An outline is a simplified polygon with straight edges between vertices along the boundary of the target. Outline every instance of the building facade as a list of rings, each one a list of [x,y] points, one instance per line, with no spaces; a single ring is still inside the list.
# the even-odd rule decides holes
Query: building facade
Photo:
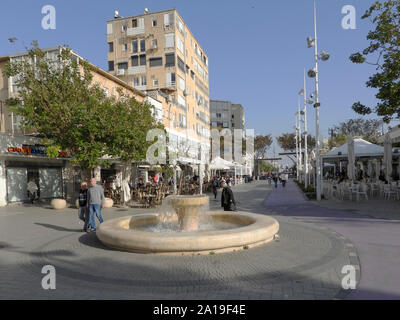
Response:
[[[230,130],[239,129],[245,130],[245,115],[243,106],[239,104],[233,104],[229,101],[211,100],[210,105],[210,109],[211,127],[213,128],[232,129]]]
[[[159,12],[150,13],[124,18],[117,16],[112,20],[107,21],[108,62],[109,73],[121,79],[135,88],[163,101],[163,121],[170,140],[170,146],[177,146],[181,162],[196,163],[201,160],[201,154],[208,154],[210,147],[210,114],[208,57],[195,38],[177,11],[173,9]]]
[[[5,102],[9,98],[13,97],[19,93],[14,78],[5,78],[2,71],[6,64],[11,61],[20,61],[27,58],[27,52],[0,57],[0,207],[10,203],[27,201],[27,183],[33,178],[39,188],[40,199],[49,199],[61,197],[75,198],[82,177],[80,168],[71,165],[69,155],[61,151],[58,158],[50,158],[46,156],[46,148],[41,143],[41,139],[33,132],[25,132],[20,126],[20,118],[10,110]],[[133,88],[120,79],[97,67],[90,64],[93,76],[93,81],[101,86],[108,95],[119,95],[118,90],[119,87],[125,95],[134,96],[140,103],[148,98],[144,93]],[[54,47],[43,50],[48,58],[56,62],[62,47]],[[157,101],[149,101],[154,107],[154,112],[157,112]],[[96,168],[98,180],[101,180],[101,168]],[[81,59],[77,54],[73,52],[74,57]]]

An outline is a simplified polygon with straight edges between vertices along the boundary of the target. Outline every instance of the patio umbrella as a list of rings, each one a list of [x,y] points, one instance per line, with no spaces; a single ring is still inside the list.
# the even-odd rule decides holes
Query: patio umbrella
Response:
[[[383,161],[385,173],[386,180],[389,181],[392,173],[392,146],[391,139],[389,134],[386,134],[385,138],[384,149],[384,157]]]
[[[351,134],[348,138],[348,143],[347,141],[348,149],[348,170],[347,174],[349,179],[352,180],[356,179],[355,178],[355,159],[354,144],[354,140]]]
[[[368,161],[367,170],[367,175],[368,175],[370,179],[374,179],[375,178],[374,174],[373,165],[371,160]]]

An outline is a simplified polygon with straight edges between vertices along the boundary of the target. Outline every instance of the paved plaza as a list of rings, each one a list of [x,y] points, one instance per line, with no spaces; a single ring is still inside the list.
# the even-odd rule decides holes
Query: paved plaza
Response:
[[[275,191],[265,181],[233,187],[240,211],[271,215],[280,222],[279,239],[263,246],[237,252],[196,256],[176,256],[148,255],[120,252],[106,248],[99,242],[94,234],[83,234],[77,216],[77,210],[72,208],[61,211],[54,211],[47,207],[29,206],[13,206],[0,209],[0,299],[229,299],[343,299],[374,298],[400,298],[400,272],[399,268],[400,222],[374,219],[354,213],[323,208],[305,200],[294,183],[290,182],[284,190],[281,186]],[[342,268],[346,265],[354,265],[357,271],[358,289],[347,291],[342,289]],[[53,265],[56,270],[56,290],[43,290],[41,286],[42,277],[41,270],[44,265]],[[114,208],[103,211],[104,220],[152,212],[156,209],[122,209]],[[219,202],[211,199],[211,209],[219,209]]]

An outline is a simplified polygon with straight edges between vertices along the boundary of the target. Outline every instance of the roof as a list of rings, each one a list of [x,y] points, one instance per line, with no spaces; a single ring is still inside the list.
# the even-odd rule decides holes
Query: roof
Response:
[[[88,62],[90,67],[92,68],[92,70],[113,81],[140,96],[144,97],[148,96],[145,93],[131,86],[124,81],[100,68],[96,66],[81,56],[71,49],[71,52],[78,57],[83,60]],[[9,55],[0,57],[0,62],[3,61],[9,60],[10,58],[28,55],[28,51],[24,51],[26,52],[22,52]],[[48,52],[58,50],[61,48],[64,48],[64,46],[54,46],[52,47],[51,47],[40,49],[44,52]]]
[[[356,138],[354,141],[354,146],[355,156],[358,157],[379,156],[383,156],[384,152],[384,147],[374,144],[362,139]],[[326,154],[322,155],[322,158],[347,158],[348,154],[348,145],[347,143],[339,147],[335,148]]]

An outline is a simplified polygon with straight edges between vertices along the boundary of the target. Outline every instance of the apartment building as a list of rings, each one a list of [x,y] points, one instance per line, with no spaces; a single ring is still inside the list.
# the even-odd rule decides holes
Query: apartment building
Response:
[[[210,114],[211,116],[211,127],[215,128],[232,129],[230,130],[239,129],[245,130],[245,115],[243,106],[239,104],[233,104],[229,101],[211,100],[210,106],[211,108]]]
[[[151,13],[146,10],[144,14],[125,18],[116,15],[114,19],[107,21],[108,65],[109,73],[116,76],[135,88],[141,90],[154,97],[161,97],[165,99],[163,106],[163,119],[171,143],[179,147],[186,146],[178,150],[182,161],[186,159],[190,164],[200,160],[200,152],[208,154],[210,147],[210,118],[208,57],[179,14],[175,9]],[[191,151],[185,150],[188,144]]]
[[[79,182],[81,181],[80,168],[74,168],[69,160],[69,155],[61,151],[58,158],[46,157],[46,147],[42,145],[39,137],[33,132],[25,132],[20,126],[20,118],[12,112],[5,103],[6,100],[18,94],[18,88],[14,79],[4,77],[2,70],[9,61],[20,61],[27,58],[28,52],[0,57],[0,206],[4,206],[8,203],[27,201],[26,187],[29,180],[33,178],[38,186],[41,199],[48,199],[65,196],[69,198],[75,197],[76,189],[79,190]],[[121,88],[124,94],[135,97],[140,102],[147,101],[153,105],[156,118],[158,113],[162,113],[161,102],[147,96],[142,92],[130,86],[122,80],[95,66],[90,64],[93,76],[93,81],[101,86],[108,95],[119,95],[117,88]],[[57,62],[61,47],[51,47],[43,50],[51,61]],[[102,168],[97,168],[99,179],[100,179]],[[76,59],[82,59],[78,54],[72,52]]]

